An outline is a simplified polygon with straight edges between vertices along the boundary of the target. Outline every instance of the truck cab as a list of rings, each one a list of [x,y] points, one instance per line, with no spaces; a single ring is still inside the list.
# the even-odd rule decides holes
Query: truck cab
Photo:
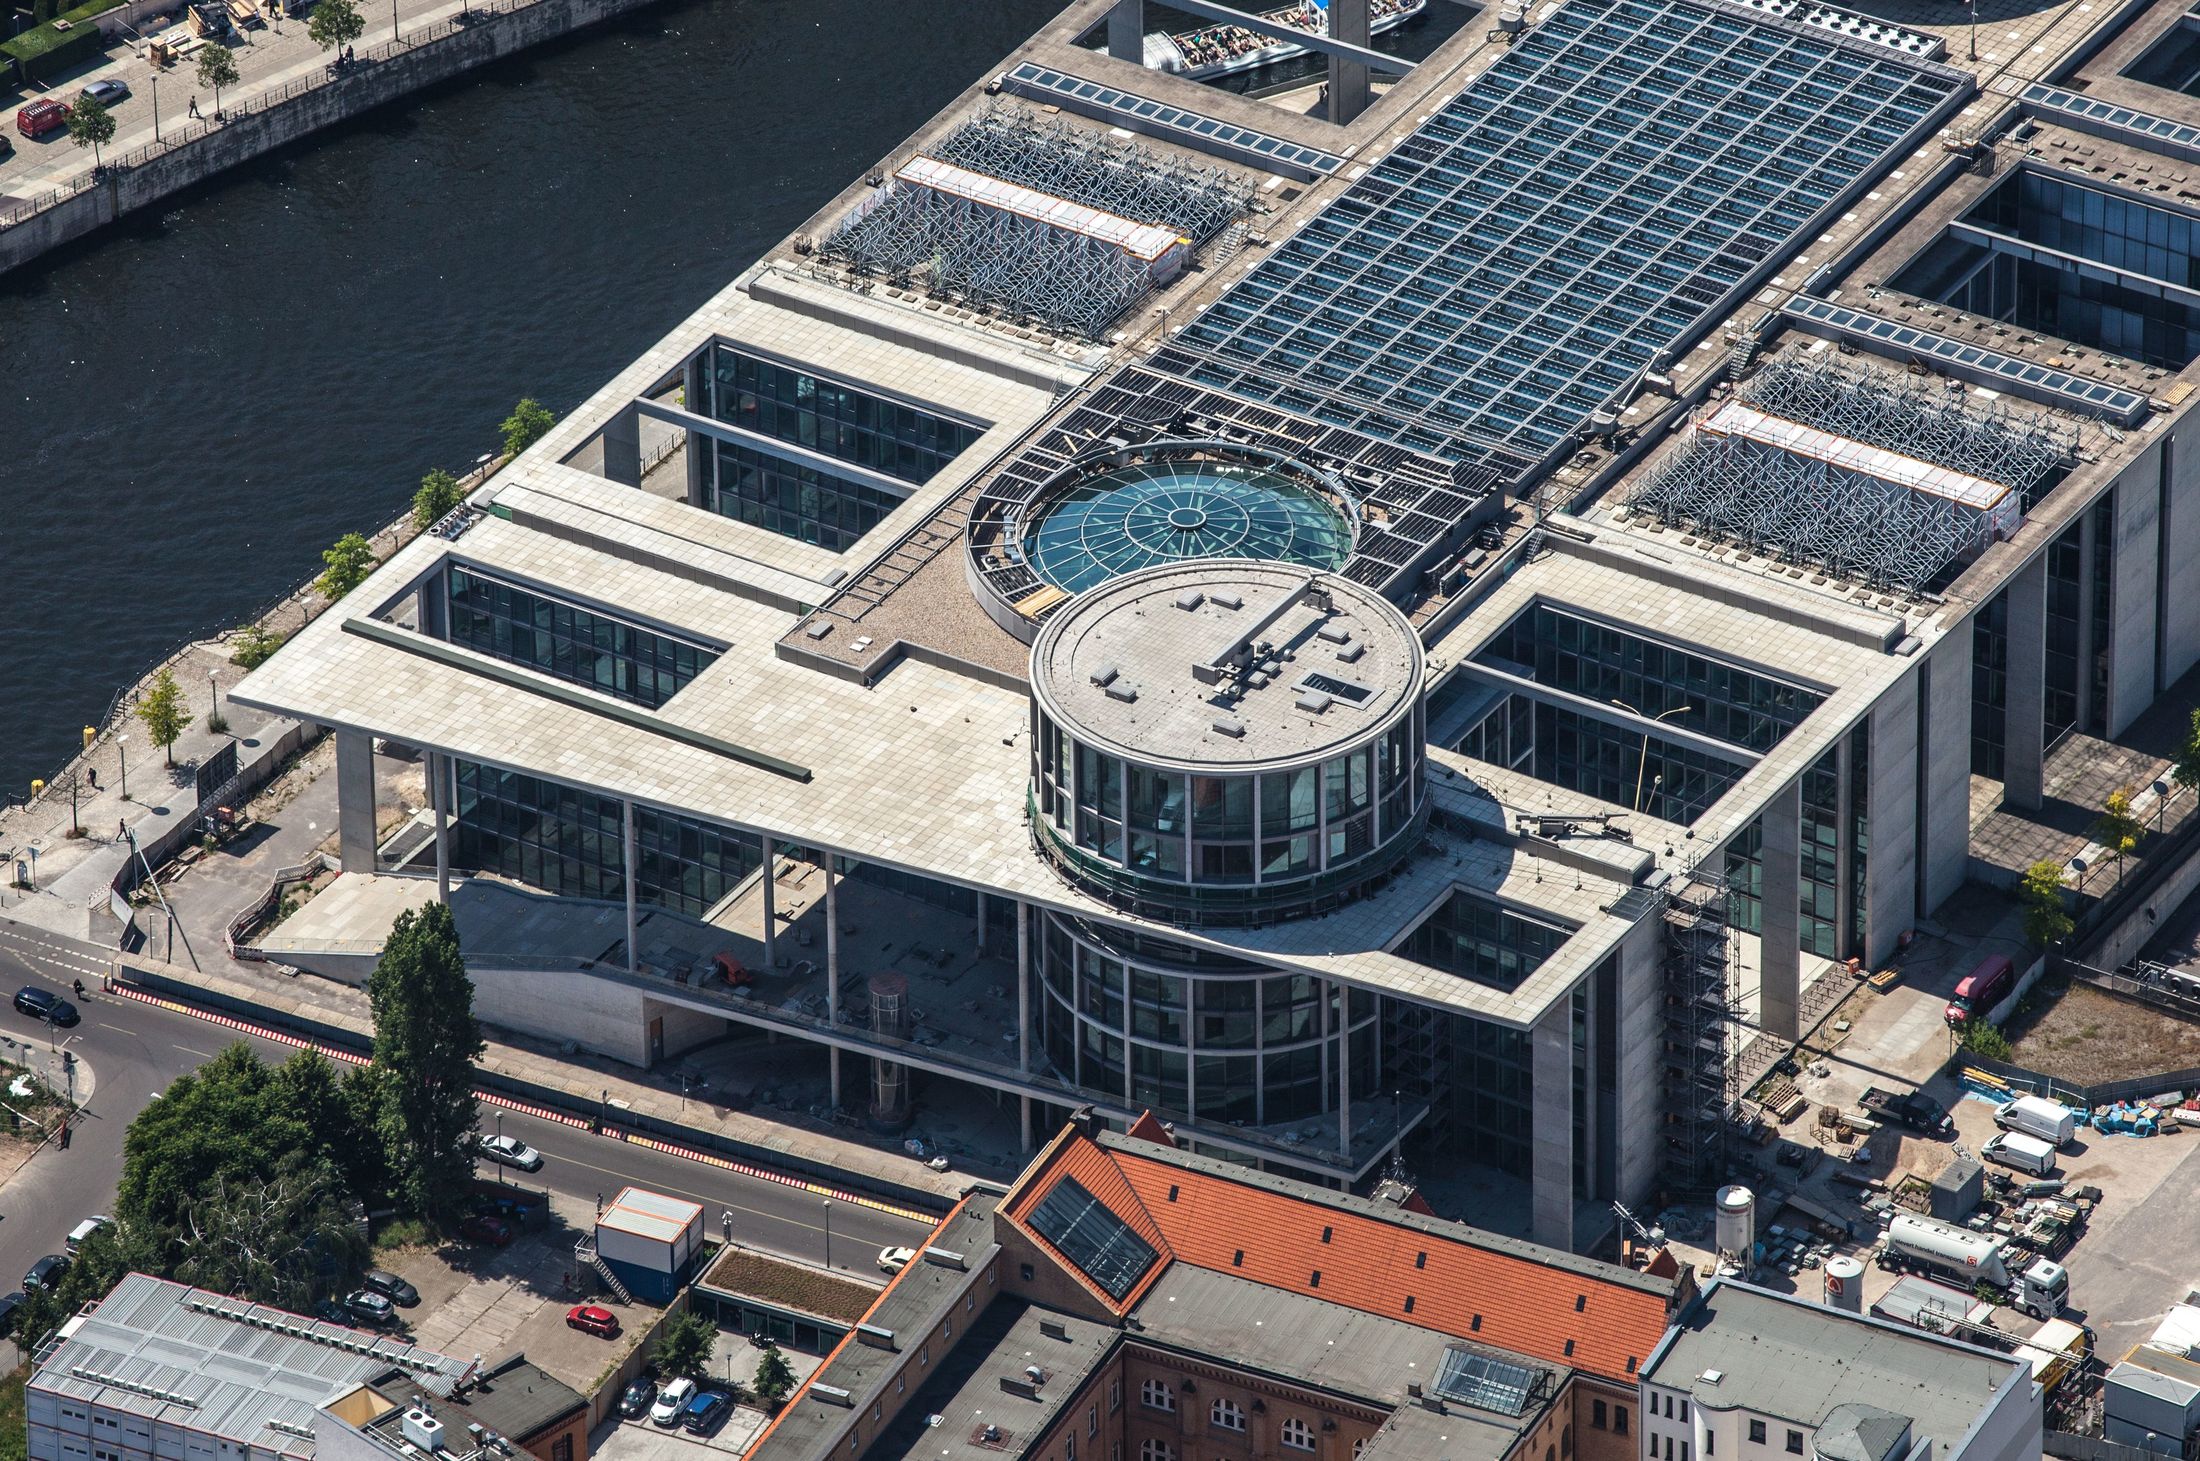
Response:
[[[2035,1260],[2017,1275],[2010,1289],[2010,1299],[2013,1306],[2038,1319],[2049,1320],[2056,1318],[2067,1304],[2069,1289],[2068,1271],[2061,1265],[2043,1258]]]

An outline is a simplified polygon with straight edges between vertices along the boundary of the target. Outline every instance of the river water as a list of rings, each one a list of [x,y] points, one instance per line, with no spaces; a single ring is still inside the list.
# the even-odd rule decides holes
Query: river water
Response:
[[[396,515],[428,468],[462,469],[495,445],[495,426],[522,394],[562,412],[571,409],[1046,20],[1059,0],[671,0],[644,13],[503,62],[281,151],[0,280],[0,802],[63,761],[118,690],[181,640],[237,623],[317,570],[319,550],[347,530],[370,530]],[[1441,4],[1442,19],[1384,39],[1407,53],[1423,53],[1467,11]]]

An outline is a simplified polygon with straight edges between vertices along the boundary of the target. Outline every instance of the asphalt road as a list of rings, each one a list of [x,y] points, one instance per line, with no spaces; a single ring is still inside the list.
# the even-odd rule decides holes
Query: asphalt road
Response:
[[[63,1251],[65,1234],[86,1215],[111,1211],[120,1171],[123,1136],[130,1121],[167,1085],[240,1037],[236,1032],[185,1014],[99,994],[100,952],[41,931],[0,922],[0,1032],[25,1041],[45,1041],[45,1029],[5,1003],[27,982],[69,995],[72,978],[84,979],[83,1023],[62,1035],[93,1074],[94,1092],[65,1152],[49,1144],[0,1188],[0,1291],[19,1287],[20,1275],[43,1254]],[[856,1204],[827,1200],[805,1187],[745,1174],[534,1117],[506,1112],[500,1129],[533,1145],[546,1157],[542,1171],[511,1178],[585,1202],[610,1199],[627,1183],[703,1203],[711,1237],[722,1236],[721,1215],[731,1211],[738,1242],[816,1263],[824,1260],[828,1224],[833,1268],[874,1274],[880,1248],[920,1242],[929,1225]],[[286,1059],[296,1047],[255,1037],[251,1042],[269,1060]],[[495,1108],[483,1107],[483,1129],[496,1130]]]

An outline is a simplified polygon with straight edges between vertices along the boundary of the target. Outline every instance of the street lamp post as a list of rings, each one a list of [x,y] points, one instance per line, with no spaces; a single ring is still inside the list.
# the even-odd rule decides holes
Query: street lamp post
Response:
[[[1968,0],[1969,18],[1969,42],[1968,51],[1969,59],[1974,61],[1978,60],[1977,41],[1977,0]]]
[[[207,676],[209,682],[211,705],[210,721],[216,723],[220,722],[219,692],[217,672],[209,668]],[[210,724],[210,729],[215,727]]]
[[[1646,729],[1642,734],[1642,748],[1638,763],[1638,777],[1632,810],[1638,815],[1642,809],[1642,795],[1647,764],[1647,754],[1650,738],[1650,733]],[[1691,705],[1679,706],[1655,716],[1644,717],[1644,711],[1615,697],[1608,702],[1639,717],[1643,717],[1655,722],[1662,722],[1674,716],[1688,713],[1696,708]]]
[[[502,1137],[502,1124],[503,1112],[499,1109],[495,1114],[496,1133],[501,1155]],[[503,1184],[505,1180],[503,1161],[500,1159],[496,1164],[498,1172],[499,1185]]]
[[[120,760],[120,769],[119,776],[121,797],[126,802],[130,799],[127,787],[127,769],[126,750],[128,737],[126,733],[118,733],[117,738],[118,756]]]
[[[831,1266],[831,1234],[830,1223],[832,1203],[830,1199],[824,1199],[822,1204],[823,1208],[823,1214],[825,1250],[825,1265],[829,1270]]]

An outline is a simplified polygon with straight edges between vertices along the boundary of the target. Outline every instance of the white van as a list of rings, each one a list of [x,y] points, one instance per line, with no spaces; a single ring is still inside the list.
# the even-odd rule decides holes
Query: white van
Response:
[[[2056,1169],[2056,1149],[2046,1141],[2017,1132],[2002,1132],[1989,1139],[1981,1148],[1980,1155],[1984,1161],[1998,1164],[2037,1177],[2050,1177]]]
[[[72,1253],[98,1232],[112,1225],[112,1219],[105,1215],[95,1215],[80,1222],[67,1236],[65,1241],[67,1249]]]
[[[2003,1104],[1995,1113],[1995,1123],[2005,1131],[2017,1132],[2042,1140],[2058,1150],[2073,1137],[2078,1123],[2078,1113],[2058,1102],[2037,1096],[2022,1096]]]

